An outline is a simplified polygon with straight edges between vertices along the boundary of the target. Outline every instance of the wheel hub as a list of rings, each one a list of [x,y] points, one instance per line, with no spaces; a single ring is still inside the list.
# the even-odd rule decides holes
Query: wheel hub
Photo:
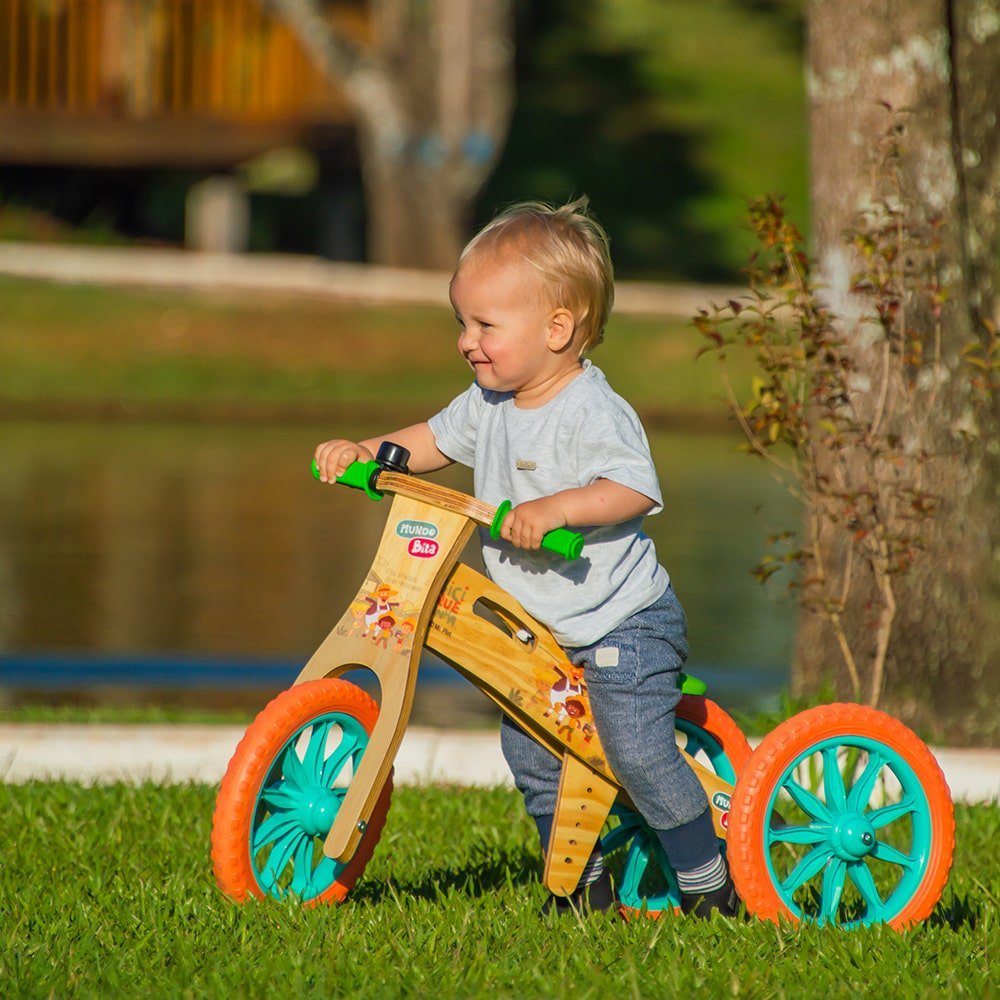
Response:
[[[876,846],[877,840],[873,825],[860,813],[850,813],[839,818],[832,828],[832,845],[837,856],[846,861],[853,861],[869,855]]]
[[[315,787],[307,790],[299,810],[299,819],[302,830],[310,836],[326,835],[331,828],[338,811],[339,798],[332,790]]]

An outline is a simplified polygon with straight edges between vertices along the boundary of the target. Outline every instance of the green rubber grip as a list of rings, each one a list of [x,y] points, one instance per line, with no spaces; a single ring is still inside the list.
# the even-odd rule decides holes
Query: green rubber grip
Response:
[[[708,688],[707,684],[700,679],[691,675],[681,672],[680,677],[682,694],[697,696],[702,696],[707,692]]]
[[[541,547],[561,555],[568,560],[575,560],[581,555],[584,544],[584,539],[582,535],[565,528],[556,528],[546,533],[541,540]],[[497,508],[493,521],[490,526],[490,535],[494,540],[499,540],[502,523],[512,507],[511,500],[504,500]]]
[[[335,482],[353,488],[363,490],[372,500],[381,500],[384,494],[373,488],[371,484],[374,474],[381,469],[377,461],[373,460],[367,462],[352,462]],[[314,457],[311,467],[313,476],[318,480],[321,478],[317,462]]]

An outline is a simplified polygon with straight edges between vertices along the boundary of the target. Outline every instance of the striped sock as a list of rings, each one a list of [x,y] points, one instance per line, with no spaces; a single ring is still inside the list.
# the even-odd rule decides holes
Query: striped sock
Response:
[[[578,884],[577,891],[591,885],[599,879],[603,873],[604,869],[604,861],[603,854],[599,846],[596,846],[593,851],[582,873]]]
[[[714,859],[698,867],[685,871],[676,871],[678,885],[682,893],[686,895],[703,895],[724,887],[728,877],[728,871],[725,861],[720,853]]]

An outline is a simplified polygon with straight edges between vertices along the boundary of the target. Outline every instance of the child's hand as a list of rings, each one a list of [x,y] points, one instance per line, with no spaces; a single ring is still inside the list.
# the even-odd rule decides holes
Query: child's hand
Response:
[[[521,504],[513,508],[504,520],[501,529],[501,536],[519,548],[530,550],[540,549],[542,537],[549,531],[567,525],[567,519],[562,509],[562,504],[557,496],[550,496]]]
[[[365,462],[373,460],[374,456],[368,448],[361,444],[345,440],[336,439],[322,443],[317,446],[314,456],[318,467],[320,481],[332,483],[341,475],[352,462],[357,461]]]

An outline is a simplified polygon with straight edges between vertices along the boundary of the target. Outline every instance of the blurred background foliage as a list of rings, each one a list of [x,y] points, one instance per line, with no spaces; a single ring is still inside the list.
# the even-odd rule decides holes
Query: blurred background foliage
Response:
[[[473,222],[480,225],[503,203],[526,198],[560,201],[586,193],[611,234],[620,277],[665,280],[727,280],[736,276],[750,244],[743,222],[746,199],[768,192],[784,194],[792,217],[807,224],[807,145],[803,62],[804,0],[519,0],[515,3],[516,103],[509,136],[496,170],[477,199]],[[177,244],[183,240],[186,191],[199,178],[191,170],[0,168],[0,238],[108,243],[128,239]],[[355,234],[332,245],[321,224],[326,209],[322,162],[319,181],[308,194],[252,190],[251,249],[359,259],[364,255],[364,211],[360,177],[346,178],[338,164],[338,212]]]
[[[586,193],[612,234],[617,270],[624,277],[717,280],[733,276],[746,258],[750,235],[741,224],[747,199],[769,190],[785,194],[791,215],[805,223],[808,203],[806,116],[803,62],[804,13],[802,0],[589,0],[544,0],[520,5],[517,26],[517,103],[507,146],[496,171],[479,200],[479,223],[487,219],[497,204],[526,197],[561,200]]]

